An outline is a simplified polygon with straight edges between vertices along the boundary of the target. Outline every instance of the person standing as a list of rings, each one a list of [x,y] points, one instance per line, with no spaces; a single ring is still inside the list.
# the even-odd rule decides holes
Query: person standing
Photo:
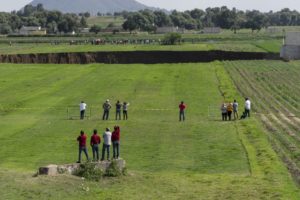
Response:
[[[81,163],[81,155],[82,151],[84,152],[87,160],[89,160],[88,154],[86,146],[86,142],[87,136],[85,135],[83,130],[80,131],[80,136],[77,137],[77,140],[79,144],[79,155],[77,163]]]
[[[235,120],[239,118],[238,111],[238,104],[236,100],[234,100],[233,106],[233,110],[234,118]]]
[[[111,105],[108,98],[105,103],[103,105],[103,109],[104,111],[102,119],[104,120],[108,120],[109,116],[109,112],[111,108]]]
[[[90,144],[92,148],[93,156],[93,160],[96,161],[96,160],[99,161],[99,144],[101,143],[101,139],[97,132],[96,128],[93,132],[93,135],[91,137]]]
[[[79,104],[80,108],[80,119],[83,120],[85,116],[85,112],[87,105],[84,101],[81,101],[80,106]]]
[[[128,107],[130,104],[126,102],[124,102],[123,105],[123,120],[127,120],[128,118]]]
[[[227,112],[228,120],[231,121],[231,116],[233,111],[233,107],[232,103],[228,103],[227,108]]]
[[[116,104],[116,120],[118,120],[118,117],[120,121],[121,119],[121,111],[122,105],[119,100],[118,100]]]
[[[251,103],[252,102],[248,99],[250,98],[246,98],[245,101],[245,117],[248,117],[246,116],[250,117]]]
[[[103,161],[105,156],[105,151],[107,151],[107,160],[109,160],[110,149],[111,143],[111,137],[112,135],[109,129],[110,128],[106,128],[106,130],[103,135],[103,143],[102,152],[102,156],[101,160]]]
[[[185,121],[185,112],[186,106],[182,100],[181,103],[179,105],[179,121]]]
[[[222,119],[223,121],[227,121],[227,106],[224,102],[221,107]]]
[[[114,130],[112,134],[113,153],[113,157],[114,159],[118,159],[120,154],[120,128],[119,126],[115,126],[114,129]]]

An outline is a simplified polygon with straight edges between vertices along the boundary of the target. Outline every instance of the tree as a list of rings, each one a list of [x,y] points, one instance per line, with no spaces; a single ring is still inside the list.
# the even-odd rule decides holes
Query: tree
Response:
[[[250,28],[252,31],[253,32],[255,30],[260,31],[261,29],[264,25],[265,16],[263,14],[256,10],[252,10],[254,11],[247,11],[246,14],[247,21],[245,25],[246,28]]]
[[[163,40],[163,44],[170,45],[174,45],[180,43],[182,36],[178,33],[169,33],[165,35]]]
[[[196,20],[200,20],[205,16],[205,12],[203,10],[199,9],[193,9],[195,10],[191,10],[190,13],[191,17]]]
[[[136,13],[132,13],[126,20],[123,25],[123,28],[130,31],[130,33],[134,30],[139,29],[145,31],[150,31],[154,29],[153,22],[152,24],[150,20],[141,13],[139,12],[134,12]]]
[[[28,17],[29,16],[37,9],[35,7],[29,4],[25,6],[23,11],[23,15]]]
[[[138,28],[137,23],[135,23],[133,19],[131,17],[127,17],[129,18],[124,22],[122,26],[124,30],[129,30],[130,33],[132,33],[132,31]]]
[[[53,21],[47,24],[47,32],[50,33],[56,33],[58,28],[57,23],[54,21]]]
[[[44,12],[45,10],[42,4],[37,4],[36,9],[36,11],[40,12]]]
[[[154,24],[159,27],[167,26],[171,26],[172,24],[171,18],[168,16],[170,15],[168,15],[162,11],[154,11]]]
[[[97,25],[94,25],[90,28],[90,32],[92,32],[96,34],[97,34],[102,30],[101,26]]]
[[[11,27],[9,26],[11,25],[5,24],[0,24],[0,34],[6,35],[7,34],[11,33],[12,31]]]
[[[80,22],[81,27],[87,27],[88,25],[87,26],[87,21],[85,17],[83,16],[82,15]]]

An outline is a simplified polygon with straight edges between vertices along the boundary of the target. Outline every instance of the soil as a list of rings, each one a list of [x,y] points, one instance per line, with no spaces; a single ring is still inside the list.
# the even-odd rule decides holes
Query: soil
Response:
[[[53,53],[31,54],[2,55],[0,55],[0,63],[26,63],[30,64],[35,63],[68,64],[88,64],[88,63],[129,64],[139,63],[144,64],[173,63],[185,63],[208,62],[219,60],[280,60],[279,54],[272,53],[256,52],[242,52],[220,51],[130,51],[128,52],[93,52],[71,53]]]

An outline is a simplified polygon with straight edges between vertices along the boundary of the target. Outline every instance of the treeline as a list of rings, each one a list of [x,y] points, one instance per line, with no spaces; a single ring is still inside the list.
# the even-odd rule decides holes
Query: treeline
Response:
[[[62,32],[67,33],[78,30],[79,28],[87,26],[86,18],[91,15],[88,13],[83,13],[79,15],[75,14],[69,14],[71,13],[64,14],[58,11],[49,11],[44,9],[42,4],[36,5],[38,6],[26,5],[23,10],[18,11],[14,11],[10,13],[0,12],[0,34],[8,34],[16,32],[23,26],[40,26],[47,29],[47,33],[55,33]]]
[[[162,11],[143,10],[138,12],[127,13],[129,12],[115,13],[115,15],[122,15],[126,20],[122,27],[126,30],[132,31],[134,30],[153,31],[157,27],[170,26],[174,26],[187,29],[189,30],[200,29],[204,27],[220,27],[224,29],[231,29],[235,31],[242,28],[246,28],[254,30],[259,30],[265,27],[274,26],[295,26],[300,25],[300,12],[286,8],[276,12],[271,11],[264,13],[257,10],[247,11],[243,11],[235,9],[229,9],[225,6],[222,7],[208,8],[206,10],[196,9],[180,12],[175,10],[168,14]]]
[[[158,27],[173,26],[190,30],[198,30],[204,27],[220,27],[224,29],[230,29],[234,31],[244,28],[255,30],[259,30],[266,27],[273,26],[296,26],[300,25],[300,12],[286,8],[276,12],[261,12],[256,10],[248,11],[242,11],[234,8],[230,9],[225,6],[222,7],[208,8],[206,10],[196,9],[180,12],[175,10],[170,13],[159,10],[143,10],[136,12],[125,12],[114,13],[114,17],[123,16],[125,20],[123,24],[123,29],[130,31],[136,30],[153,32]],[[0,34],[8,34],[17,32],[22,26],[40,26],[43,28],[47,29],[47,33],[69,33],[73,31],[78,31],[79,28],[87,27],[87,18],[91,16],[89,12],[77,14],[63,13],[56,11],[49,11],[44,9],[42,4],[38,4],[37,6],[27,5],[22,10],[9,13],[4,12],[0,12]],[[96,33],[100,32],[102,27],[98,25],[94,25],[90,31]]]

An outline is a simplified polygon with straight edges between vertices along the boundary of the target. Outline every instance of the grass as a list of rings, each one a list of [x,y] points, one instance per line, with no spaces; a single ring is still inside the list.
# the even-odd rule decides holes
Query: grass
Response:
[[[231,75],[235,83],[238,87],[241,93],[245,96],[251,96],[254,103],[253,109],[261,120],[267,130],[269,138],[274,148],[290,170],[295,180],[300,184],[300,178],[298,173],[300,166],[298,156],[300,152],[300,125],[299,94],[299,62],[297,61],[288,63],[284,62],[270,61],[259,61],[251,62],[238,61],[236,62],[230,62],[226,63],[226,68]]]
[[[211,41],[196,43],[187,43],[179,45],[159,45],[158,43],[152,44],[136,44],[118,45],[114,44],[98,45],[92,45],[89,43],[78,45],[72,45],[66,44],[54,45],[42,43],[32,44],[34,43],[24,44],[17,43],[10,46],[7,44],[0,44],[0,54],[19,54],[42,53],[51,53],[74,52],[84,52],[107,51],[202,51],[217,50],[230,51],[253,52],[279,52],[280,48],[279,42],[275,41],[266,41],[264,40],[251,43],[243,41],[238,41],[234,42],[226,41],[221,42],[215,41]]]
[[[83,65],[23,65],[1,64],[0,85],[1,96],[0,103],[0,146],[6,148],[0,148],[0,181],[1,197],[7,199],[167,199],[299,199],[299,192],[287,171],[272,149],[260,124],[256,119],[229,123],[220,122],[218,111],[213,118],[208,118],[207,107],[213,104],[217,109],[223,100],[221,93],[225,92],[228,101],[235,97],[243,101],[221,62],[204,64],[121,65],[105,65],[101,64]],[[39,166],[55,163],[69,163],[77,160],[77,147],[76,138],[82,128],[90,135],[95,127],[101,132],[107,127],[112,127],[117,124],[121,126],[121,156],[127,161],[128,176],[117,179],[105,179],[99,183],[87,182],[79,178],[69,176],[53,177],[31,177]],[[100,121],[102,102],[108,98],[113,102],[119,100],[131,102],[128,121],[113,121],[113,112],[110,121]],[[93,111],[92,119],[83,121],[66,119],[66,108],[77,105],[83,99]],[[182,99],[188,104],[187,121],[183,123],[178,122],[178,104]]]

